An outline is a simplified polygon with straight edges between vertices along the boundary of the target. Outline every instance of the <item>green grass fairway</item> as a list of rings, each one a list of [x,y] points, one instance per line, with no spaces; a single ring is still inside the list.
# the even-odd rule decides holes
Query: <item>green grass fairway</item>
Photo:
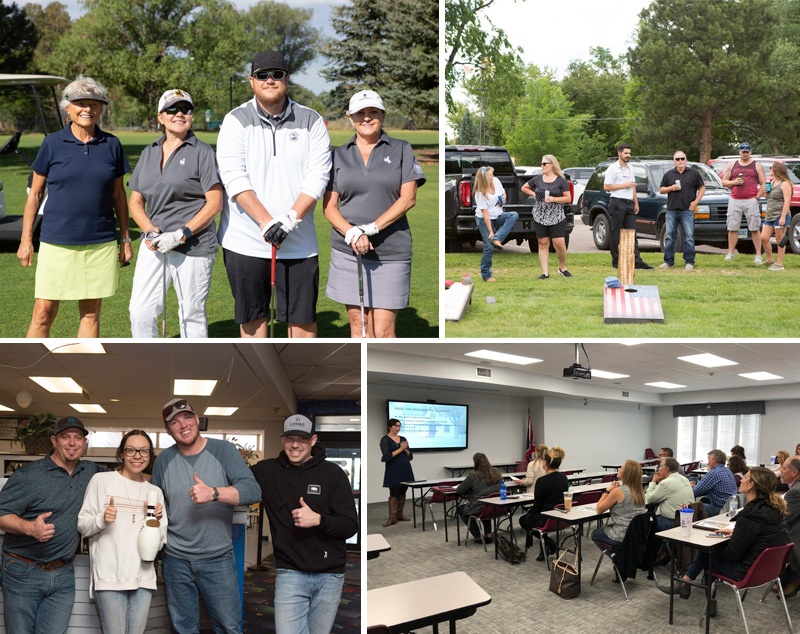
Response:
[[[413,239],[413,252],[410,307],[400,311],[397,322],[397,337],[437,337],[439,320],[438,299],[438,197],[439,181],[437,164],[422,164],[428,183],[418,190],[416,206],[408,213]],[[24,337],[30,320],[34,300],[33,296],[36,255],[33,267],[23,268],[16,257],[17,244],[0,243],[0,272],[2,276],[3,300],[0,306],[0,338]],[[320,291],[317,308],[319,337],[350,337],[344,306],[328,299],[325,295],[330,253],[329,239],[330,225],[322,214],[321,203],[316,207],[315,222],[320,249]],[[211,289],[207,304],[210,337],[218,338],[239,337],[239,329],[233,320],[233,302],[220,250],[215,261]],[[104,301],[101,317],[101,336],[105,338],[130,338],[130,328],[128,307],[136,259],[131,266],[121,269],[120,286],[115,296]],[[0,180],[3,184],[8,215],[20,214],[24,206],[29,169],[17,155],[0,156]],[[77,302],[63,302],[51,332],[51,337],[74,337],[77,332],[78,315]],[[141,132],[115,132],[124,145],[129,162],[134,167],[143,148],[157,138],[157,134]],[[387,131],[390,135],[407,140],[417,149],[438,148],[438,131]],[[177,301],[173,290],[167,296],[167,336],[178,337]],[[32,160],[43,138],[41,134],[23,136],[19,149]],[[353,136],[349,132],[331,131],[334,148]],[[213,146],[216,142],[216,133],[198,132],[197,137]],[[275,330],[276,337],[286,337],[286,325],[277,323]],[[138,231],[132,223],[135,253],[139,251]]]
[[[797,316],[797,289],[800,282],[800,259],[786,255],[785,271],[768,271],[766,266],[755,267],[752,255],[739,254],[733,262],[723,262],[723,255],[697,255],[695,271],[685,271],[680,265],[668,270],[636,271],[636,284],[657,286],[665,318],[665,324],[604,324],[603,305],[603,285],[605,277],[616,274],[607,251],[589,254],[568,254],[568,268],[574,277],[567,279],[559,276],[555,254],[550,257],[550,279],[539,281],[540,269],[535,254],[502,253],[494,255],[493,268],[496,283],[483,283],[480,274],[480,254],[445,254],[445,279],[458,281],[469,272],[475,285],[471,303],[459,322],[445,322],[445,337],[516,338],[735,338],[792,337]],[[487,304],[486,296],[496,297],[496,304]],[[660,258],[645,258],[652,264],[660,264]]]

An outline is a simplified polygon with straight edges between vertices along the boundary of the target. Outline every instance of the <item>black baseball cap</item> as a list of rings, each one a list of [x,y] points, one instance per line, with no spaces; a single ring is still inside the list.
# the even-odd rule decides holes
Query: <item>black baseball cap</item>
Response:
[[[262,70],[281,70],[288,73],[288,68],[284,57],[280,52],[274,51],[263,51],[256,54],[252,62],[251,75]]]
[[[751,146],[750,144],[745,142],[746,143],[741,143],[739,146],[739,150],[750,151],[751,151]]]
[[[53,435],[56,436],[69,429],[77,429],[81,431],[85,437],[89,434],[85,427],[83,422],[79,419],[73,416],[66,416],[68,417],[63,417],[57,420],[54,427]]]

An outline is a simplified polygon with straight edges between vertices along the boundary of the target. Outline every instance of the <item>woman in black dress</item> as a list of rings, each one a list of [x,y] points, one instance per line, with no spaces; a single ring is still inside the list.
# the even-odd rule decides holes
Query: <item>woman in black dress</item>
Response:
[[[414,475],[410,462],[413,458],[407,439],[399,435],[401,424],[398,419],[389,419],[387,426],[387,434],[381,438],[380,444],[382,460],[385,464],[385,473],[383,486],[390,489],[389,504],[389,517],[384,527],[392,525],[398,521],[407,521],[411,520],[403,512],[407,487],[402,485],[401,482],[414,480]]]
[[[558,446],[553,446],[545,455],[545,474],[537,479],[534,489],[534,501],[531,510],[521,517],[519,522],[521,527],[528,533],[526,544],[526,548],[532,546],[532,540],[530,532],[532,528],[543,526],[548,518],[542,512],[554,509],[557,504],[563,503],[563,493],[569,489],[569,482],[566,476],[558,470],[565,456],[564,450]],[[555,552],[557,546],[552,538],[545,536],[545,542],[550,552]],[[543,561],[545,557],[543,550],[537,557],[537,561]]]

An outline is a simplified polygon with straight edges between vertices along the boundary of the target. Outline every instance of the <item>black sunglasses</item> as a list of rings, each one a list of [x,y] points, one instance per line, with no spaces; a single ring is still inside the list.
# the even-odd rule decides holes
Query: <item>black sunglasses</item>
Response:
[[[542,164],[541,162],[541,166],[549,165],[552,163],[547,162],[543,162]]]
[[[674,160],[677,161],[684,161],[688,159],[685,157],[675,157]]]
[[[171,404],[167,407],[162,410],[162,415],[165,420],[172,415],[177,412],[182,410],[187,411],[192,410],[191,406],[187,400],[181,400]]]
[[[175,115],[179,112],[185,115],[191,115],[193,112],[193,108],[189,106],[181,105],[176,106],[172,106],[167,108],[161,111],[170,115]]]
[[[269,78],[280,81],[286,77],[287,73],[282,70],[261,70],[252,74],[252,76],[261,81],[265,81]]]

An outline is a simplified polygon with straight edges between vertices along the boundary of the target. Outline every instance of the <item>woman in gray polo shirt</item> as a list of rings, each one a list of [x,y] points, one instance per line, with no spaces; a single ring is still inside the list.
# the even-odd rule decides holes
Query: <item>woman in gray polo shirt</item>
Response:
[[[206,301],[210,288],[213,263],[218,247],[213,219],[222,208],[223,194],[213,149],[197,139],[191,129],[194,104],[188,92],[175,89],[164,92],[159,101],[158,116],[164,135],[143,150],[129,183],[132,190],[129,206],[131,215],[143,233],[134,277],[130,308],[132,335],[137,338],[158,337],[158,316],[163,314],[162,337],[165,333],[166,292],[170,285],[174,285],[179,305],[180,334],[182,338],[207,338]]]
[[[332,250],[326,296],[346,305],[352,338],[361,337],[362,329],[359,290],[357,253],[362,255],[365,329],[367,337],[395,337],[396,311],[407,306],[410,292],[412,241],[406,213],[415,205],[417,188],[427,181],[407,142],[389,137],[382,129],[386,109],[379,95],[373,91],[363,89],[350,99],[347,115],[356,132],[352,139],[334,151],[331,174],[324,200],[324,214],[332,225],[331,238]]]

